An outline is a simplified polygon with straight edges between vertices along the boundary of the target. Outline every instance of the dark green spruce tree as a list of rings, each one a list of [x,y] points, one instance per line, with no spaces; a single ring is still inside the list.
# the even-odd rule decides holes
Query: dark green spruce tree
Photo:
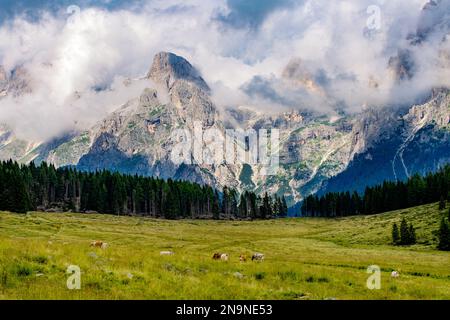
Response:
[[[438,249],[444,251],[450,251],[450,231],[449,222],[447,222],[445,218],[442,218],[438,234],[439,240],[438,245]]]
[[[398,227],[396,223],[394,223],[392,229],[392,241],[394,245],[398,245],[400,242],[400,235]]]
[[[446,207],[446,202],[444,197],[442,195],[439,202],[439,210],[444,210]]]
[[[410,241],[410,237],[408,224],[405,218],[403,218],[400,225],[400,243],[398,244],[404,245],[408,245]]]

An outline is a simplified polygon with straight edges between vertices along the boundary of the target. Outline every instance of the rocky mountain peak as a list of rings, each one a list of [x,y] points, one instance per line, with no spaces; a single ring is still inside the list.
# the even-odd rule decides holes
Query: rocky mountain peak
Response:
[[[419,18],[418,23],[416,34],[409,37],[412,39],[412,44],[419,44],[423,42],[423,41],[427,41],[430,36],[431,35],[437,32],[443,36],[449,33],[450,27],[450,22],[448,16],[448,8],[450,4],[450,0],[429,0],[423,7]]]
[[[158,83],[164,85],[170,90],[177,80],[184,80],[193,83],[203,90],[209,92],[210,90],[208,86],[197,70],[184,58],[168,52],[161,52],[155,55],[152,66],[148,75],[149,78]]]

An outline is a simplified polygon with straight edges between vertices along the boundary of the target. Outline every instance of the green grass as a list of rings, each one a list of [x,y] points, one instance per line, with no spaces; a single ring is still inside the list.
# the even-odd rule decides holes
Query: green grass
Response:
[[[101,215],[30,213],[26,215],[0,213],[0,299],[328,299],[450,299],[450,253],[436,251],[436,230],[442,213],[437,210],[436,204],[374,216],[347,218],[334,220],[320,219],[294,219],[248,222],[224,221],[171,221]],[[395,247],[390,245],[391,226],[394,221],[400,221],[403,216],[416,225],[419,244],[409,247]],[[379,265],[382,271],[382,286],[380,290],[366,289],[367,269],[369,265]],[[66,283],[68,276],[65,272],[70,264],[81,267],[81,290],[67,290]],[[261,263],[239,263],[240,253],[250,255],[255,252],[263,252],[267,260]],[[212,261],[213,252],[229,252],[230,262]],[[110,243],[108,250],[94,249],[89,246],[92,240],[101,240]],[[176,255],[163,257],[158,254],[164,250],[172,250]],[[399,270],[401,276],[395,280],[390,277],[391,270]]]

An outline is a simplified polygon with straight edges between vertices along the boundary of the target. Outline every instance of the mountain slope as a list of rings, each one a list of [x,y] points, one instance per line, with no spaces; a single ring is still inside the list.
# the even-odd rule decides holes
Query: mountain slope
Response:
[[[357,154],[344,171],[328,181],[322,189],[320,193],[348,190],[364,191],[365,186],[379,184],[386,180],[394,181],[398,179],[403,180],[416,173],[423,174],[435,171],[444,164],[450,162],[450,92],[446,90],[435,90],[430,101],[424,104],[411,107],[406,114],[397,118],[389,130],[384,127],[380,128],[384,130],[367,150]]]

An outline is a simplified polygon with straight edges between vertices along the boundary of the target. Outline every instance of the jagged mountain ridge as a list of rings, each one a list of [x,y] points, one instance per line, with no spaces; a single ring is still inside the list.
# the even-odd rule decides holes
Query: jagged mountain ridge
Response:
[[[422,174],[435,171],[445,164],[450,162],[450,94],[448,89],[434,90],[429,101],[420,105],[412,106],[407,113],[392,120],[390,128],[385,128],[367,149],[357,154],[349,164],[346,170],[332,178],[324,184],[320,193],[347,190],[363,191],[366,186],[378,184],[386,180],[394,181],[399,180],[404,180],[417,173]]]
[[[155,56],[148,78],[157,88],[148,88],[137,98],[130,101],[97,125],[89,131],[62,145],[50,155],[52,161],[62,165],[74,165],[83,170],[94,170],[103,169],[116,170],[127,173],[135,173],[160,177],[165,179],[169,178],[190,180],[199,183],[205,183],[218,187],[228,184],[233,187],[237,187],[236,183],[231,182],[237,178],[233,174],[238,170],[232,170],[226,165],[200,165],[196,166],[176,165],[171,161],[171,153],[175,143],[171,138],[172,132],[177,129],[184,129],[193,130],[195,121],[201,123],[203,129],[216,129],[224,132],[224,128],[219,118],[218,113],[209,96],[209,88],[189,62],[178,56],[168,53],[160,53]],[[67,153],[77,155],[71,159],[64,158]],[[223,177],[233,177],[224,181]]]
[[[399,110],[389,109],[368,109],[358,116],[345,116],[336,120],[332,120],[325,116],[321,116],[295,111],[278,115],[266,115],[244,108],[229,110],[225,118],[231,117],[243,129],[277,128],[281,131],[280,170],[276,176],[258,175],[259,166],[248,166],[245,172],[241,166],[216,168],[207,166],[199,167],[174,166],[170,160],[170,145],[166,145],[169,134],[162,129],[167,126],[192,129],[192,123],[196,120],[202,121],[204,129],[214,127],[222,130],[231,123],[222,123],[221,118],[207,94],[208,87],[195,71],[195,77],[188,76],[186,80],[179,76],[170,76],[172,67],[161,71],[160,66],[172,66],[159,61],[162,55],[156,55],[152,70],[159,69],[148,74],[155,82],[164,85],[168,91],[170,103],[166,105],[160,105],[155,91],[150,90],[144,93],[134,107],[126,106],[118,112],[129,112],[134,121],[123,122],[128,116],[119,117],[115,114],[96,130],[104,134],[94,139],[89,153],[82,156],[77,164],[80,168],[88,170],[103,168],[112,159],[118,159],[105,167],[126,172],[191,180],[201,183],[208,183],[220,187],[226,185],[242,190],[251,188],[261,193],[267,191],[286,195],[291,204],[301,200],[307,194],[319,191],[329,179],[346,171],[354,158],[363,155],[369,159],[372,155],[364,153],[371,148],[376,148],[384,141],[395,140],[398,136],[399,126],[416,127],[418,110],[427,109],[429,104],[414,107],[405,115],[399,115]],[[393,158],[411,152],[403,143],[411,139],[407,134],[403,133],[404,138],[399,138],[398,145],[387,158]],[[123,130],[117,139],[115,134],[117,124],[123,128],[123,124],[134,122],[148,125],[133,131]],[[146,136],[146,129],[161,139],[133,145],[141,138]],[[448,110],[442,108],[442,104],[432,104],[443,112],[440,121],[442,125],[448,120]],[[117,146],[121,151],[108,149],[112,154],[105,153],[101,146],[105,143],[109,146]],[[144,110],[149,106],[156,117],[145,118]],[[151,152],[142,152],[138,145],[145,147],[147,143],[151,146]],[[432,122],[436,118],[424,117],[421,126]],[[378,176],[381,180],[395,178],[387,173]],[[421,167],[419,162],[411,171]],[[436,165],[423,167],[435,169]],[[448,137],[443,135],[444,145]],[[368,179],[367,183],[378,182],[373,180]],[[193,96],[197,101],[192,103]],[[361,186],[367,185],[362,181]],[[57,148],[54,154],[58,154]]]
[[[439,165],[449,160],[449,95],[448,90],[437,90],[427,103],[409,108],[406,112],[389,108],[367,109],[359,115],[335,117],[320,116],[307,112],[294,111],[270,115],[243,108],[232,109],[222,116],[211,99],[209,87],[196,69],[185,59],[170,53],[163,52],[156,55],[147,77],[149,86],[140,96],[131,100],[89,130],[81,133],[68,135],[47,143],[36,143],[17,140],[6,127],[0,131],[0,157],[4,159],[11,158],[22,162],[37,161],[47,161],[58,166],[76,166],[82,170],[110,169],[127,173],[188,180],[211,185],[220,188],[226,185],[240,190],[251,189],[261,193],[266,191],[286,196],[290,204],[294,204],[310,193],[346,188],[359,190],[367,185],[386,179],[405,178],[403,171],[410,173],[436,169]],[[280,169],[276,176],[259,175],[259,165],[175,165],[171,160],[173,145],[170,136],[173,129],[187,129],[192,131],[195,121],[201,122],[203,129],[216,129],[222,132],[226,129],[237,125],[243,129],[280,128]],[[427,155],[433,152],[432,163],[425,155],[421,161],[414,155],[418,152]],[[426,144],[433,141],[433,148]],[[371,175],[364,174],[367,168]]]

